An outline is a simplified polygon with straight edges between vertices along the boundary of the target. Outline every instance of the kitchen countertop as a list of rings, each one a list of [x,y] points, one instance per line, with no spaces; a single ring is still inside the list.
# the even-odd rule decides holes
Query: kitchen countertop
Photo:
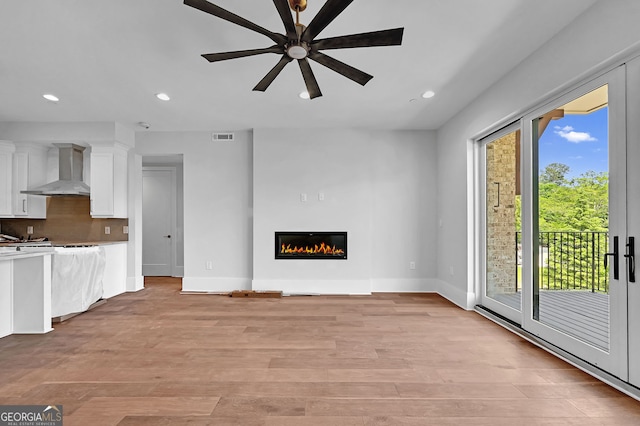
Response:
[[[51,245],[55,247],[58,246],[100,246],[116,244],[128,243],[128,241],[72,241],[57,240],[53,241],[50,241]]]
[[[42,250],[35,248],[28,251],[23,251],[17,250],[17,247],[0,247],[0,261],[4,261],[20,259],[40,256],[47,255],[51,255],[53,252],[45,247]]]
[[[0,250],[4,247],[25,247],[29,246],[34,247],[52,247],[75,246],[100,246],[116,244],[128,243],[128,241],[89,241],[67,240],[53,240],[55,241],[34,242],[32,243],[28,241],[10,242],[0,242]]]

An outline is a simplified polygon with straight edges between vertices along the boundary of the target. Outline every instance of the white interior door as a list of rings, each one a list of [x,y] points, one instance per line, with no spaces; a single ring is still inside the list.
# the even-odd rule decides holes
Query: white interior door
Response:
[[[142,275],[147,276],[175,276],[175,246],[176,176],[175,168],[169,167],[144,167],[143,172],[143,215]]]

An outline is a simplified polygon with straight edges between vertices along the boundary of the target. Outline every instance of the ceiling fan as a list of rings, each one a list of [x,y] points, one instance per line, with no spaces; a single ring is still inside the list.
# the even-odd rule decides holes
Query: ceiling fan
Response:
[[[381,46],[401,45],[404,28],[400,28],[348,35],[315,40],[317,36],[341,13],[351,4],[354,0],[327,0],[321,9],[306,27],[299,22],[299,14],[307,8],[307,0],[273,0],[284,25],[286,34],[275,33],[268,30],[205,0],[183,0],[185,4],[268,37],[277,44],[266,48],[219,53],[203,54],[202,56],[210,62],[214,62],[268,53],[282,54],[280,60],[252,90],[257,91],[265,91],[288,63],[295,59],[297,60],[305,82],[310,99],[323,96],[307,59],[315,61],[364,86],[373,76],[324,54],[320,50]],[[297,18],[295,23],[289,8],[295,12]]]

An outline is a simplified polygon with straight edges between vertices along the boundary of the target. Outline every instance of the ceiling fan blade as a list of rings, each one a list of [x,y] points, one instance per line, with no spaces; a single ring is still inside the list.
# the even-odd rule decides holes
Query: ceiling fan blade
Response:
[[[298,61],[310,98],[311,99],[322,96],[321,92],[316,79],[313,73],[309,63],[307,59],[303,58],[298,60]]]
[[[214,62],[251,56],[267,53],[283,53],[283,48],[276,45],[268,48],[247,50],[216,53],[205,54],[200,55],[210,62]]]
[[[184,4],[200,10],[227,21],[238,25],[264,35],[272,39],[275,43],[280,44],[286,43],[286,37],[280,34],[274,33],[266,29],[243,18],[228,11],[205,0],[184,0]]]
[[[395,29],[384,30],[336,37],[317,40],[312,43],[312,50],[318,50],[352,48],[381,46],[386,46],[401,45],[403,36],[404,28],[397,28]]]
[[[288,63],[292,61],[292,58],[285,54],[284,53],[280,61],[276,65],[253,89],[255,91],[260,91],[264,92],[270,85],[284,68]]]
[[[374,77],[373,76],[359,70],[331,57],[319,52],[311,52],[308,57],[313,60],[352,80],[363,86]]]
[[[286,32],[287,36],[290,40],[297,39],[298,35],[296,30],[295,23],[292,16],[289,5],[288,0],[273,0],[283,22]]]
[[[302,36],[302,40],[308,43],[312,41],[316,36],[353,2],[353,0],[327,0],[321,9],[312,20],[307,27]]]

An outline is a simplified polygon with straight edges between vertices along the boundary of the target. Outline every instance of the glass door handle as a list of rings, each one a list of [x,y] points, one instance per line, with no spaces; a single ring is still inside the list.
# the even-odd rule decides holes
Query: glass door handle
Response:
[[[607,268],[608,266],[608,257],[613,255],[613,271],[614,279],[619,280],[619,252],[618,247],[619,237],[614,235],[613,240],[613,252],[604,254],[604,267]]]
[[[636,282],[635,277],[635,237],[628,237],[627,248],[627,253],[623,256],[627,258],[628,272],[628,282]]]

